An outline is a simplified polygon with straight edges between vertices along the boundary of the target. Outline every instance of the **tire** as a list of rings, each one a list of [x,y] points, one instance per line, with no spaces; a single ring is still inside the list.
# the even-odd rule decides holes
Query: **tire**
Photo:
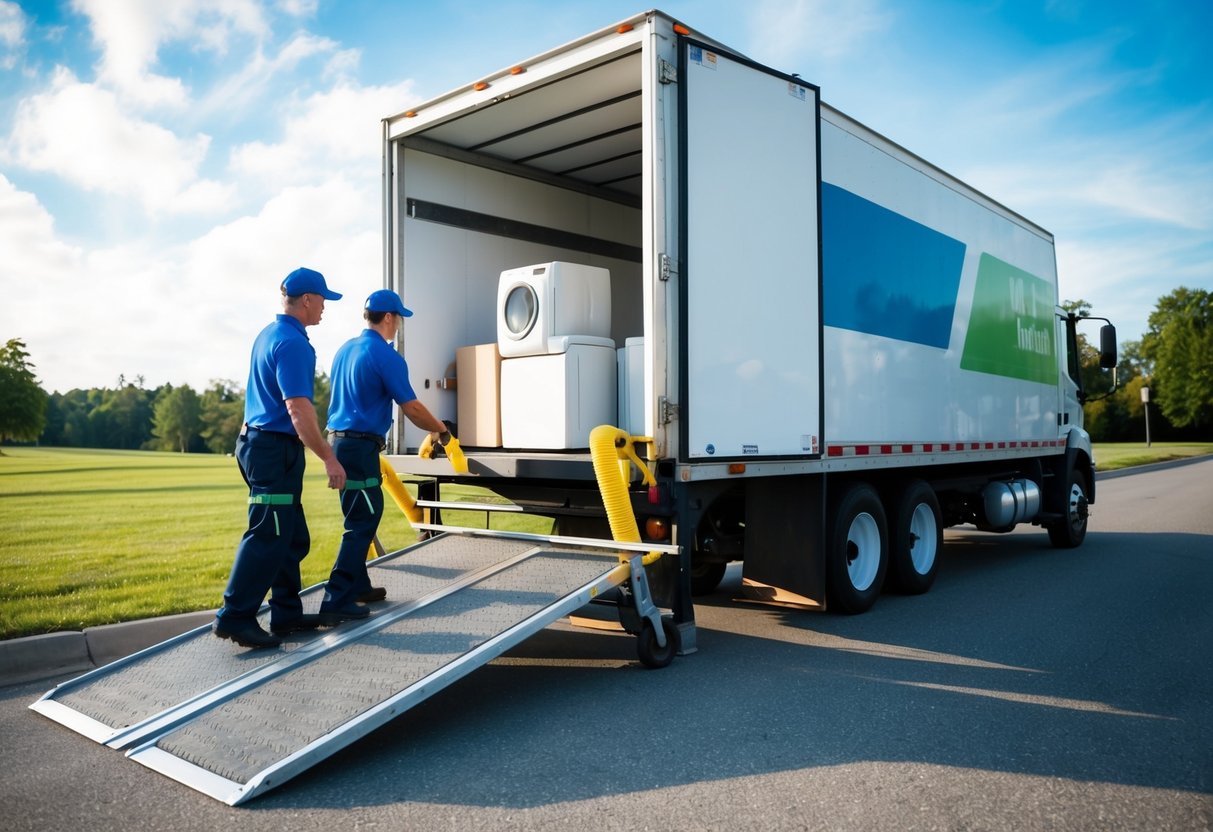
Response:
[[[1085,539],[1088,525],[1089,487],[1088,478],[1083,470],[1074,469],[1069,472],[1063,519],[1047,526],[1050,541],[1055,548],[1075,548],[1082,544]]]
[[[696,561],[693,556],[690,578],[691,582],[691,594],[695,597],[709,595],[715,591],[725,575],[727,564],[720,562],[708,562]]]
[[[888,565],[888,539],[886,518],[880,498],[872,487],[863,483],[856,483],[845,487],[840,497],[832,502],[826,557],[827,605],[830,610],[847,614],[860,614],[871,608],[881,591]]]
[[[659,669],[667,666],[672,662],[680,647],[680,635],[677,627],[670,618],[662,617],[662,629],[665,636],[666,644],[664,648],[658,646],[655,631],[651,622],[645,618],[641,631],[637,638],[637,648],[638,658],[644,666],[653,669]]]
[[[938,499],[933,489],[923,480],[912,480],[890,495],[889,560],[887,582],[891,589],[906,594],[922,594],[930,589],[936,577],[938,566],[938,556],[943,544],[943,524]]]

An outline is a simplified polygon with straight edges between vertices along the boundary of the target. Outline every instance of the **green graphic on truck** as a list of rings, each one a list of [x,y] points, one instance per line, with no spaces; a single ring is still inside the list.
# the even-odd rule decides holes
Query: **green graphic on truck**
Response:
[[[961,361],[962,369],[1046,384],[1056,384],[1058,371],[1054,326],[1053,285],[989,254],[982,254],[979,264],[973,306]]]

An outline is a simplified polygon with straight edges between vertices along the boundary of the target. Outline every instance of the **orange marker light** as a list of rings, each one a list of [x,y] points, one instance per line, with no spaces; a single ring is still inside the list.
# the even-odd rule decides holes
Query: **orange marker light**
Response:
[[[688,28],[681,24],[676,23],[673,27],[674,33],[681,35],[689,35],[690,31]]]
[[[618,34],[623,34],[629,32],[633,30],[633,25],[624,23],[618,26],[616,30]]]
[[[743,474],[746,470],[746,465],[742,463],[733,463],[728,466],[728,474]]]
[[[512,75],[518,75],[522,74],[526,72],[526,68],[522,66],[516,66],[511,68],[510,73]]]
[[[480,81],[482,82],[476,82],[473,86],[474,91],[482,91],[488,88],[490,85],[486,82]]]
[[[404,118],[412,118],[417,115],[417,111],[410,110],[404,113]]]
[[[666,518],[656,517],[648,517],[645,522],[645,529],[647,537],[651,541],[658,542],[663,541],[668,539],[670,534],[670,524]]]

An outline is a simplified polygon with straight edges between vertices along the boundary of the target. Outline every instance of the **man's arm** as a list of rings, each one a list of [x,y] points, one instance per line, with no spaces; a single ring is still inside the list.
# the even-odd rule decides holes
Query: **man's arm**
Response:
[[[413,399],[400,406],[403,414],[416,426],[431,433],[433,439],[445,445],[443,434],[447,434],[447,427],[442,421],[437,419],[419,399]]]
[[[330,488],[339,490],[344,488],[346,480],[346,472],[336,457],[331,447],[321,434],[314,406],[311,400],[305,397],[294,397],[285,399],[287,409],[296,432],[303,444],[315,454],[324,464]]]

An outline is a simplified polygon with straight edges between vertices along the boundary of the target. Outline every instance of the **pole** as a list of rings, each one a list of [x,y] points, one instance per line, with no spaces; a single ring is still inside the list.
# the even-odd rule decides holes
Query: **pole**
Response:
[[[1148,387],[1141,387],[1141,395],[1145,420],[1146,443],[1148,449],[1151,445],[1149,422],[1149,403],[1150,391]]]

